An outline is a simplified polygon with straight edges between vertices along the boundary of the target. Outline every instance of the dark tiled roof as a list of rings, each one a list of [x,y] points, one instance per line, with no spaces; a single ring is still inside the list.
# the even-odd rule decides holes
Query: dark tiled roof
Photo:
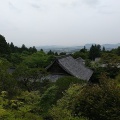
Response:
[[[93,73],[93,71],[86,67],[71,56],[69,55],[65,56],[56,58],[58,64],[67,72],[73,76],[77,77],[77,78],[85,80],[89,80]],[[53,65],[51,64],[49,67],[50,67]]]

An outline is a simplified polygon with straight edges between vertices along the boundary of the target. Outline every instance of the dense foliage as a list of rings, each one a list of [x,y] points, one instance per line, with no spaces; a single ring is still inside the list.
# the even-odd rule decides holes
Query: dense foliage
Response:
[[[54,106],[50,112],[53,118],[56,119],[57,119],[58,115],[60,120],[64,119],[68,117],[77,118],[81,119],[82,116],[91,120],[119,120],[120,118],[120,89],[114,81],[104,78],[102,78],[100,83],[101,84],[89,85],[90,84],[83,86],[77,84],[72,85],[64,94],[63,99],[62,97],[59,101],[58,99],[57,105]]]
[[[24,44],[20,47],[14,46],[14,43],[7,43],[4,36],[0,35],[0,120],[120,120],[120,47],[113,49],[110,51],[105,50],[105,48],[101,49],[101,45],[92,45],[89,51],[84,46],[84,48],[72,54],[73,57],[76,58],[82,57],[85,61],[85,65],[93,70],[94,72],[89,82],[84,81],[71,76],[67,77],[63,77],[59,79],[55,82],[50,82],[52,81],[43,78],[48,74],[45,68],[54,60],[55,56],[66,55],[65,51],[60,53],[59,54],[50,50],[47,54],[42,49],[39,51],[34,47],[27,48]]]

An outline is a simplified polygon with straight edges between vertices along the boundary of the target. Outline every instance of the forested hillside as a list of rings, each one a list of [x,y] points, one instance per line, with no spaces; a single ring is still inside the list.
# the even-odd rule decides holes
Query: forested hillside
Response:
[[[27,48],[24,44],[20,47],[15,46],[13,43],[7,43],[4,36],[0,35],[0,120],[120,120],[120,47],[108,51],[103,47],[99,45],[92,45],[89,52],[85,47],[76,52],[72,55],[75,59],[80,57],[85,60],[85,66],[86,66],[94,71],[90,81],[81,80],[74,77],[69,76],[58,79],[55,83],[47,79],[41,79],[49,74],[45,68],[53,62],[56,56],[67,55],[63,52],[58,54],[50,50],[47,54],[42,49],[39,51],[34,47]]]

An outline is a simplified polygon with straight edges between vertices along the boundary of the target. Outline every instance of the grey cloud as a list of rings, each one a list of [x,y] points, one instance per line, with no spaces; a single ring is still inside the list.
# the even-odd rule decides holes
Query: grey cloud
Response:
[[[68,5],[67,3],[61,3],[60,6],[65,7],[69,6]]]
[[[74,7],[78,7],[79,6],[80,7],[81,6],[81,2],[77,1],[75,1],[71,3],[71,6]]]
[[[111,9],[111,6],[107,5],[102,5],[98,7],[98,13],[103,14],[120,14],[120,11],[113,9]]]
[[[40,8],[40,6],[35,4],[31,4],[32,7],[38,9]]]
[[[88,5],[93,5],[91,6],[99,4],[99,0],[84,0],[82,1]]]
[[[20,11],[13,3],[9,1],[8,4],[10,9],[17,11],[15,12],[20,12]]]
[[[61,45],[79,45],[88,43],[118,43],[120,40],[120,33],[119,35],[120,27],[120,9],[119,4],[120,6],[120,0],[65,0],[0,0],[0,16],[1,14],[0,23],[0,32],[5,36],[8,41],[8,42],[12,42],[16,45],[20,45],[24,43],[24,44],[28,46],[43,45],[50,45],[54,44]],[[20,14],[17,13],[20,11]]]
[[[10,2],[8,3],[11,10],[12,9],[16,9],[14,10],[18,9],[13,5],[14,4]]]
[[[81,6],[81,2],[76,0],[70,3],[64,2],[60,4],[60,6],[65,7],[74,7],[72,8],[79,6]]]
[[[103,10],[99,10],[98,13],[103,14],[111,14],[115,15],[116,14],[120,14],[120,12],[119,11],[115,11]]]

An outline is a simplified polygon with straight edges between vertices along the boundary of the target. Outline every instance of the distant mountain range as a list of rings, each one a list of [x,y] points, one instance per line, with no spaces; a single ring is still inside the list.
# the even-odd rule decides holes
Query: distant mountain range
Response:
[[[120,43],[116,44],[103,44],[103,45],[106,49],[110,49],[110,50],[114,48],[118,48],[120,45]]]
[[[101,47],[105,47],[106,50],[110,50],[115,48],[119,48],[117,47],[120,46],[120,43],[116,44],[102,44]],[[91,45],[95,45],[95,43],[93,44],[87,44],[85,45],[86,49],[90,49]]]
[[[52,50],[54,52],[59,52],[57,53],[64,52],[69,53],[67,54],[73,53],[80,50],[80,49],[84,48],[85,45],[86,49],[88,49],[89,50],[92,45],[95,45],[95,43],[92,44],[85,44],[84,46],[59,46],[55,45],[47,46],[41,46],[37,47],[36,46],[37,50],[43,49],[45,52],[49,52],[47,51]],[[120,43],[116,44],[102,44],[101,47],[103,47],[104,46],[106,50],[110,50],[115,48],[119,48],[117,47],[120,46]]]

